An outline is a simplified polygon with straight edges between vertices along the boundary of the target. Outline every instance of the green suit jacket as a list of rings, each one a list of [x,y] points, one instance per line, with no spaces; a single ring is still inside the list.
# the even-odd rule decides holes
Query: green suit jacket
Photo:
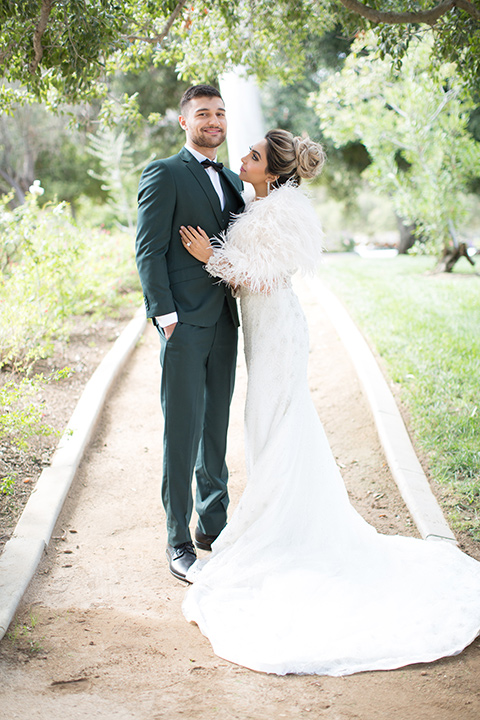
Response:
[[[229,289],[208,274],[201,263],[191,256],[182,245],[179,232],[180,225],[201,226],[210,237],[217,235],[228,226],[232,213],[240,213],[245,206],[241,193],[243,184],[236,174],[225,168],[219,173],[225,198],[225,207],[222,212],[218,196],[205,170],[185,147],[177,155],[150,163],[145,169],[140,180],[138,198],[139,205],[136,247],[136,260],[144,295],[147,317],[164,315],[176,311],[180,322],[207,327],[215,324],[219,317],[226,297],[234,320],[238,324],[236,304]]]

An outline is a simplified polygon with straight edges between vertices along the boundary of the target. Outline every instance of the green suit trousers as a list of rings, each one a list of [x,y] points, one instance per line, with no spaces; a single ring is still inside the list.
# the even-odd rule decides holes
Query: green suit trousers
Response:
[[[228,474],[225,458],[230,404],[233,392],[237,351],[237,329],[225,300],[223,311],[214,326],[205,327],[178,323],[168,342],[160,328],[162,373],[161,388],[161,400],[165,423],[162,498],[167,514],[168,543],[177,546],[191,539],[189,527],[193,506],[193,497],[190,479],[195,469],[196,485],[196,507],[199,531],[209,535],[218,535],[226,523],[228,500],[227,482]],[[183,438],[190,438],[190,454],[186,453]]]

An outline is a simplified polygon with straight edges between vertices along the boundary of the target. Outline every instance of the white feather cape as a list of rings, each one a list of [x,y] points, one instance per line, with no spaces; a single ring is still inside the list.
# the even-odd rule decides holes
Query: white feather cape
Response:
[[[294,272],[313,273],[320,259],[323,235],[320,222],[311,202],[300,188],[284,185],[266,197],[251,203],[243,213],[239,215],[221,238],[215,238],[211,241],[215,251],[206,265],[207,272],[234,286],[243,286],[254,292],[270,292],[283,286]]]

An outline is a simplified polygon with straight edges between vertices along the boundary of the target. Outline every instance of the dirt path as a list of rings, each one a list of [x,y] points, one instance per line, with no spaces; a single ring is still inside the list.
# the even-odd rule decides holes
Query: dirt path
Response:
[[[330,720],[476,720],[480,715],[480,639],[458,657],[390,672],[363,673],[343,678],[286,676],[282,678],[253,672],[217,658],[197,629],[184,621],[180,606],[186,587],[170,575],[166,566],[164,520],[160,502],[161,440],[162,420],[158,400],[158,340],[150,327],[109,399],[92,444],[78,474],[46,555],[27,593],[14,626],[0,645],[0,720],[66,720],[151,720],[189,718],[200,720],[311,718]],[[380,530],[389,533],[417,534],[387,469],[369,411],[348,358],[327,319],[306,309],[310,317],[311,339],[310,377],[312,392],[356,508]],[[241,352],[230,434],[231,504],[235,506],[244,484],[242,417],[246,375]]]

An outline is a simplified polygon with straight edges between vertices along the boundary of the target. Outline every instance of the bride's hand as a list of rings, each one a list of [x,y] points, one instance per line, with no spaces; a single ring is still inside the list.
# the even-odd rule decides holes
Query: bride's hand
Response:
[[[198,226],[196,230],[191,226],[180,226],[180,233],[183,245],[188,252],[198,260],[205,264],[207,263],[213,253],[209,238],[203,229]]]

